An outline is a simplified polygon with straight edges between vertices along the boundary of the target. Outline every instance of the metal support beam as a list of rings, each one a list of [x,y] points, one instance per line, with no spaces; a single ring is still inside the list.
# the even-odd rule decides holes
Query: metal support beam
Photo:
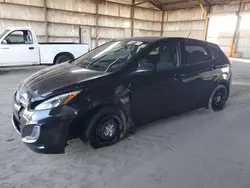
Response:
[[[144,0],[146,1],[142,1],[134,4],[136,6],[146,3],[150,3],[151,4],[157,8],[161,10],[163,10],[163,7],[152,0]]]
[[[207,16],[205,21],[205,25],[204,38],[205,42],[207,39],[208,32],[209,26],[209,21],[210,19],[208,15],[210,14],[211,10],[211,5],[209,5],[207,11]]]
[[[132,1],[131,12],[131,17],[130,15],[131,19],[131,37],[135,36],[134,35],[134,21],[135,7],[135,0]]]
[[[163,36],[164,32],[164,23],[165,11],[163,11],[162,14],[161,27],[161,36]]]
[[[47,6],[47,0],[44,0],[44,16],[45,20],[44,24],[45,30],[45,41],[48,42],[48,18],[47,9],[48,11]]]
[[[81,26],[79,24],[79,43],[82,43],[82,35]]]
[[[232,43],[230,50],[230,57],[234,57],[238,43],[239,38],[238,34],[239,34],[241,19],[240,12],[243,8],[244,10],[244,7],[245,3],[240,3],[239,6],[239,8],[236,14],[237,16],[237,20],[235,29]]]
[[[207,38],[208,28],[209,23],[209,19],[208,15],[209,15],[211,10],[211,6],[208,7],[208,11],[207,9],[206,11],[202,4],[200,4],[200,7],[202,11],[205,18],[205,19],[204,34],[203,39],[205,42]]]
[[[150,0],[150,3],[160,10],[163,11],[164,10],[162,6],[163,5],[161,5],[157,3],[152,0]]]
[[[208,3],[209,7],[211,5],[209,1],[208,0],[204,0],[207,5]]]
[[[99,44],[99,22],[98,24],[99,20],[99,5],[97,1],[96,3],[96,32],[95,33],[96,37],[95,46],[96,48]]]
[[[135,4],[135,6],[143,4],[149,2],[151,0],[146,0]]]

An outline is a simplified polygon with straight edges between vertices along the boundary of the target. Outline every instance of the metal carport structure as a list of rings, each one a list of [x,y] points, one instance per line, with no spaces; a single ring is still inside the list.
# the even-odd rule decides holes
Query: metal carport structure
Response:
[[[250,28],[250,24],[246,23],[250,20],[248,9],[249,5],[249,1],[245,0],[191,0],[187,1],[181,0],[153,0],[149,1],[141,1],[140,3],[150,2],[155,6],[164,11],[163,14],[174,11],[178,11],[179,9],[194,10],[198,7],[200,7],[200,10],[203,14],[203,19],[205,19],[203,35],[203,40],[207,40],[219,44],[224,51],[231,57],[239,57],[250,58],[250,54],[249,43],[250,37],[248,29]],[[186,22],[186,26],[189,26],[188,22],[192,21],[198,23],[199,20],[194,20],[191,16],[190,19],[184,20],[175,20],[178,21],[182,21]],[[162,31],[168,27],[165,23],[166,20],[162,19],[163,25]],[[202,38],[197,36],[193,38]],[[192,34],[192,30],[188,34]],[[174,24],[171,21],[170,25]]]
[[[43,42],[47,41],[52,42],[88,42],[92,48],[114,38],[119,38],[135,36],[174,36],[187,37],[210,41],[219,44],[228,55],[246,58],[250,58],[250,24],[248,24],[250,9],[250,4],[248,1],[210,0],[188,0],[190,1],[179,0],[84,0],[0,0],[0,30],[12,26],[30,26],[36,31],[39,41]]]

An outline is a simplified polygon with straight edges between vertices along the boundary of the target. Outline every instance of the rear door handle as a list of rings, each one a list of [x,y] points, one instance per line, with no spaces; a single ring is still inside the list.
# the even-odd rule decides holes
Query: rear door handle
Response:
[[[29,47],[29,50],[34,50],[34,47]]]
[[[7,47],[5,48],[0,48],[1,49],[11,49]]]
[[[224,68],[228,66],[226,65],[222,64],[224,65],[211,65],[211,68],[214,69]]]
[[[228,67],[228,64],[224,64],[220,65],[212,65],[211,68],[213,69],[217,69],[224,68]]]
[[[174,79],[177,80],[183,79],[185,76],[186,75],[181,73],[181,74],[176,73],[178,74],[175,74]]]
[[[216,65],[211,65],[212,70],[213,69],[217,69],[219,67]]]

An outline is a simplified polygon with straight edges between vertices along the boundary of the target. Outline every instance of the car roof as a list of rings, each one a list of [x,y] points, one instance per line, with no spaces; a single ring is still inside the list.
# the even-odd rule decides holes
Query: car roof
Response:
[[[124,38],[118,39],[116,40],[125,41],[136,41],[151,42],[155,42],[166,39],[179,40],[187,39],[191,41],[193,41],[205,43],[211,43],[206,41],[191,38],[179,37],[165,37],[157,36],[155,37],[134,37]]]
[[[197,41],[206,42],[204,41],[195,39],[180,37],[162,37],[158,36],[160,37],[131,37],[118,39],[116,40],[127,41],[137,41],[150,42],[154,42],[164,39],[174,39],[178,40],[183,39],[187,39]]]
[[[158,36],[160,37],[132,37],[120,39],[120,40],[129,41],[136,41],[151,42],[155,42],[162,39],[166,38],[167,37],[162,37]]]

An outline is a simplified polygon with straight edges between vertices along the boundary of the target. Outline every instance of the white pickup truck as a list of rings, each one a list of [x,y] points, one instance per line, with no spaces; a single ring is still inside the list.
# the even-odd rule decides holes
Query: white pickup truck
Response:
[[[88,44],[66,43],[38,43],[37,38],[35,33],[32,29],[26,28],[9,28],[0,33],[0,67],[19,66],[33,65],[48,64],[58,64],[78,57],[88,52],[89,48]]]

